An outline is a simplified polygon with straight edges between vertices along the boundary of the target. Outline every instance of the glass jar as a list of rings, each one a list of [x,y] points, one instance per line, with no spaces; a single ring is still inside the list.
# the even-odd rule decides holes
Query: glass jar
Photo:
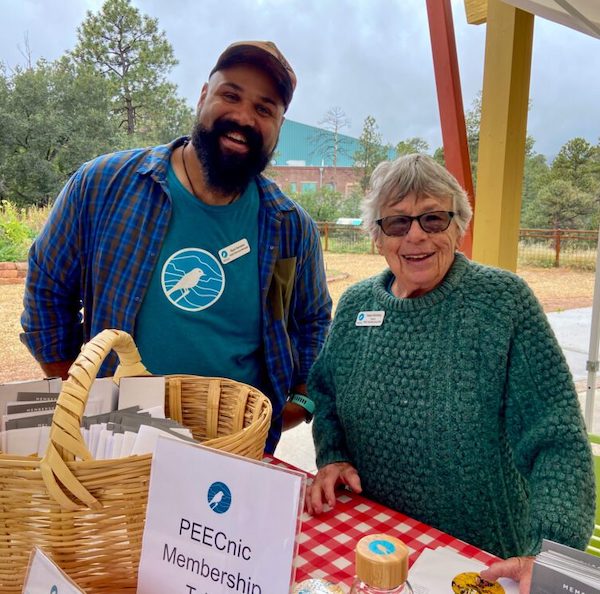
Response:
[[[296,585],[293,589],[292,594],[344,594],[344,591],[337,585],[322,579],[308,579]]]
[[[383,534],[375,534],[364,537],[357,543],[355,557],[355,569],[356,577],[349,594],[413,594],[413,590],[407,580],[409,551],[406,545],[397,538]]]

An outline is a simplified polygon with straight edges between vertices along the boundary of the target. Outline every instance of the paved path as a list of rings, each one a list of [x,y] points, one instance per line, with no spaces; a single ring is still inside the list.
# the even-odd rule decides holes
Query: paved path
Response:
[[[586,364],[588,357],[591,323],[591,307],[549,313],[548,318],[562,348],[576,383],[582,408],[585,406],[585,397],[587,386],[587,377]],[[277,457],[310,472],[316,472],[314,448],[312,441],[311,425],[304,424],[292,430],[285,432],[275,453]],[[600,432],[600,385],[596,393],[596,402],[594,420],[594,429]],[[600,372],[597,382],[600,384]]]
[[[575,381],[587,380],[586,364],[588,355],[591,325],[591,307],[566,310],[559,312],[550,312],[547,316],[565,355]]]

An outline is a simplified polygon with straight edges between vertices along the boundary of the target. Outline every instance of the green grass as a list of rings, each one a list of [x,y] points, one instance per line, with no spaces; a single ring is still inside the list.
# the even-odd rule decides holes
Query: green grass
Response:
[[[29,247],[33,239],[39,232],[49,215],[50,207],[19,209],[9,202],[3,201],[0,205],[0,261],[25,261]],[[361,229],[339,228],[329,230],[327,251],[334,253],[363,254],[374,253],[371,241]],[[595,242],[572,240],[563,242],[560,255],[560,267],[566,267],[577,270],[595,270],[596,258]],[[555,252],[551,241],[538,241],[528,239],[519,241],[518,265],[543,268],[553,268],[555,264]],[[325,251],[325,237],[321,237],[322,245]]]
[[[0,261],[14,262],[25,261],[29,248],[32,242],[39,230],[28,217],[27,211],[17,208],[11,203],[7,201],[0,201]]]
[[[546,268],[550,268],[555,267],[555,252],[554,248],[540,243],[536,244],[520,242],[518,254],[518,264],[521,266],[530,266]],[[566,267],[578,270],[585,270],[594,271],[596,266],[596,250],[583,246],[570,247],[567,243],[560,251],[559,264],[560,267]]]

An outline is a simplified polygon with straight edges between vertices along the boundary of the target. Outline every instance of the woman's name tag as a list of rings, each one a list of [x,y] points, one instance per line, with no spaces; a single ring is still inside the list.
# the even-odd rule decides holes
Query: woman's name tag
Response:
[[[358,313],[355,324],[357,326],[381,326],[383,322],[385,315],[385,311],[362,311]]]

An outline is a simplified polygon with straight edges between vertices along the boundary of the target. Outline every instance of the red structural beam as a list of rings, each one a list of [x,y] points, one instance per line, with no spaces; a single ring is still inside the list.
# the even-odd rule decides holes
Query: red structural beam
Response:
[[[457,179],[466,191],[473,207],[475,202],[466,131],[454,30],[452,17],[451,0],[427,0],[427,7],[435,76],[446,167]],[[472,255],[473,220],[464,237],[461,248],[468,257]]]

